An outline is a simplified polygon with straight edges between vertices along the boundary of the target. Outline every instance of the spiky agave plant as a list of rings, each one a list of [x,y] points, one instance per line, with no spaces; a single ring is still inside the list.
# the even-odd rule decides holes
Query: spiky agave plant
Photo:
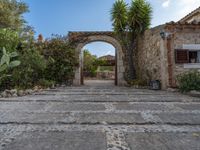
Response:
[[[127,23],[128,19],[128,9],[127,5],[128,6],[124,1],[125,0],[117,0],[113,5],[113,7],[111,11],[112,18],[111,19],[113,23],[114,31],[118,34],[123,34],[121,33],[126,32]]]
[[[136,72],[133,58],[134,50],[136,47],[136,41],[137,37],[141,35],[145,30],[149,28],[151,22],[152,10],[151,5],[147,2],[144,0],[132,0],[132,1],[129,7],[128,4],[126,4],[124,0],[117,0],[113,5],[112,10],[111,8],[111,13],[113,25],[114,30],[119,39],[123,47],[126,49],[128,62],[129,67],[127,71],[128,73],[128,80],[132,80],[136,79]]]

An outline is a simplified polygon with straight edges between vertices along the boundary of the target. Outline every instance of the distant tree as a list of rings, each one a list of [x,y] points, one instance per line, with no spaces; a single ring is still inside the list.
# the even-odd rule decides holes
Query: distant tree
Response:
[[[25,21],[23,18],[22,14],[25,14],[23,13],[28,12],[28,6],[23,2],[15,0],[0,0],[0,28],[7,28],[16,29],[14,30],[21,28]]]
[[[1,57],[3,53],[2,49],[3,49],[4,46],[6,50],[6,51],[11,52],[15,51],[17,47],[20,40],[18,33],[18,32],[8,29],[0,29],[0,57]]]
[[[43,36],[44,35],[40,34],[38,36],[38,40],[37,38],[38,42],[43,42],[44,38],[43,40]]]
[[[152,8],[149,3],[144,0],[132,0],[132,1],[129,7],[124,0],[117,0],[114,4],[112,8],[111,13],[113,24],[114,30],[124,48],[125,48],[128,56],[126,56],[128,61],[128,65],[129,67],[127,71],[128,71],[128,77],[127,75],[128,80],[132,80],[136,79],[136,71],[133,59],[134,53],[134,51],[136,47],[136,41],[138,37],[139,36],[144,33],[145,30],[149,28],[151,20],[152,12]]]
[[[93,76],[97,70],[98,65],[97,65],[96,61],[97,63],[97,56],[91,54],[88,50],[84,50],[84,62],[83,60],[84,64],[83,67],[84,65],[84,71],[92,74]]]

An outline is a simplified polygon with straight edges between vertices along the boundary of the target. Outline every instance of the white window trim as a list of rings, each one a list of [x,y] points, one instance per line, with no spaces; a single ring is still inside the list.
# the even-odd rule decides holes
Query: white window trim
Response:
[[[183,44],[182,46],[183,48],[184,49],[182,50],[187,49],[191,52],[194,51],[198,51],[196,52],[200,51],[200,44]],[[196,69],[200,68],[200,63],[186,63],[188,64],[184,64],[184,68],[190,68],[188,69],[192,68],[190,69]]]
[[[184,68],[187,69],[200,69],[200,63],[186,63],[188,64],[184,64]]]
[[[200,51],[200,44],[183,44],[183,49],[187,49],[191,51],[194,51],[192,50],[196,51]]]

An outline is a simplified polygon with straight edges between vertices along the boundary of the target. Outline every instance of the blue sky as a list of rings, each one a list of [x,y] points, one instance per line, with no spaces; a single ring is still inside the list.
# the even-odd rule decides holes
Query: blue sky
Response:
[[[51,34],[55,34],[66,35],[70,31],[108,31],[112,30],[112,24],[110,20],[110,10],[115,0],[22,0],[29,5],[30,12],[24,15],[25,18],[28,22],[28,24],[34,27],[36,31],[36,36],[41,33],[46,38],[51,36]],[[152,27],[171,21],[177,21],[186,15],[193,10],[200,6],[200,0],[148,0],[151,4],[153,8],[153,12]],[[89,44],[84,47],[88,49],[99,56],[110,53],[110,54],[114,54],[114,48],[110,45],[97,42],[98,43]],[[131,0],[126,0],[127,4],[131,2]]]

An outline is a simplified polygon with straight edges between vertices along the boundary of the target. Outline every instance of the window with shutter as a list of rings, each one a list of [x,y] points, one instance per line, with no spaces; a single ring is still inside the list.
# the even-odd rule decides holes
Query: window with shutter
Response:
[[[178,50],[179,49],[175,50],[176,62],[177,63],[189,63],[189,50],[180,49]]]

